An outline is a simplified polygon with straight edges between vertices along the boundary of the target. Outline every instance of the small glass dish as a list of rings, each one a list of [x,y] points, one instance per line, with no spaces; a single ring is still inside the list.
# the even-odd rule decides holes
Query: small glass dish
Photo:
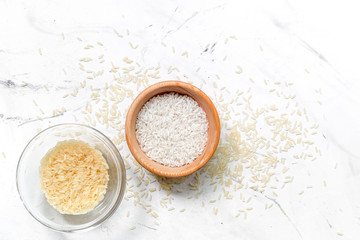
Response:
[[[26,146],[18,162],[16,179],[17,187],[20,197],[25,207],[32,216],[42,224],[56,231],[69,232],[73,232],[91,229],[97,226],[110,217],[115,211],[119,205],[124,195],[126,182],[126,175],[124,163],[119,152],[114,144],[104,134],[93,128],[85,125],[77,124],[61,124],[47,128],[35,136]],[[41,160],[49,150],[55,146],[60,141],[68,140],[73,139],[84,141],[101,152],[108,163],[109,169],[109,180],[106,193],[103,200],[90,212],[82,215],[73,215],[61,214],[52,206],[48,202],[40,186],[39,169]]]

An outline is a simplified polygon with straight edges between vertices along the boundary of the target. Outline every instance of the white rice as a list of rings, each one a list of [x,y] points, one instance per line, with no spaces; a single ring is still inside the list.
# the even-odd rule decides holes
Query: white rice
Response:
[[[172,92],[153,97],[143,106],[138,115],[136,123],[136,136],[142,150],[153,160],[162,164],[173,167],[178,167],[192,162],[202,153],[205,147],[207,140],[208,123],[205,113],[195,100],[188,96]]]

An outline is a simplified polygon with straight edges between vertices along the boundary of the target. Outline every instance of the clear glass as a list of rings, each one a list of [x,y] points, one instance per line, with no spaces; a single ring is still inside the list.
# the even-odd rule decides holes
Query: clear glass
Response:
[[[124,163],[119,152],[113,143],[107,137],[97,130],[88,126],[77,124],[61,124],[46,129],[35,136],[28,144],[25,148],[19,160],[16,179],[18,192],[23,203],[31,215],[42,224],[54,230],[65,232],[74,232],[93,228],[97,226],[112,215],[119,205],[124,195],[126,182],[126,175]],[[40,187],[39,172],[40,162],[44,155],[60,141],[70,139],[75,139],[85,141],[91,146],[101,151],[109,166],[109,180],[107,190],[103,200],[90,213],[79,215],[69,215],[60,213],[48,203]]]

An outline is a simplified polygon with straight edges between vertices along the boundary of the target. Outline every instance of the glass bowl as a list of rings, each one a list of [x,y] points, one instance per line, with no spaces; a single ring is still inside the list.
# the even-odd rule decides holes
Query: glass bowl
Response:
[[[110,217],[115,211],[119,205],[124,195],[126,182],[126,175],[124,163],[119,152],[113,143],[103,134],[97,130],[88,126],[77,124],[61,124],[50,127],[44,130],[35,136],[26,146],[19,160],[16,177],[17,187],[20,197],[25,207],[32,216],[38,221],[44,225],[54,230],[65,232],[72,232],[91,229],[97,226]],[[39,169],[41,160],[49,150],[55,146],[60,141],[68,140],[73,139],[84,141],[101,152],[108,163],[109,169],[109,180],[106,193],[103,200],[90,212],[82,215],[69,215],[60,213],[48,203],[40,187]]]

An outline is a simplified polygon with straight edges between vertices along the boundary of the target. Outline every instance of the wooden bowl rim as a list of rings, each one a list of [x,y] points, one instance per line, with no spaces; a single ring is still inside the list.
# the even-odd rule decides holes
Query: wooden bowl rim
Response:
[[[164,177],[180,177],[188,175],[198,170],[208,162],[216,150],[220,137],[220,120],[214,104],[208,96],[198,88],[186,82],[169,80],[171,81],[167,81],[159,82],[148,87],[139,94],[132,103],[127,113],[125,125],[125,132],[127,144],[136,161],[142,166],[151,172]],[[159,93],[152,94],[161,88],[169,88],[178,87],[183,88],[184,92],[189,92],[188,96],[192,97],[196,101],[189,93],[193,93],[198,94],[203,99],[210,109],[213,119],[213,123],[215,127],[213,146],[206,145],[202,154],[191,163],[178,167],[172,167],[161,164],[149,158],[141,149],[135,135],[135,129],[131,129],[132,122],[136,121],[138,113],[146,102],[154,96],[168,92],[177,92],[175,91],[166,91]],[[135,108],[138,108],[140,103],[147,97],[150,97],[141,106],[135,114]],[[203,155],[208,149],[206,156]],[[207,117],[210,126],[209,117]],[[200,106],[200,103],[197,101]]]

